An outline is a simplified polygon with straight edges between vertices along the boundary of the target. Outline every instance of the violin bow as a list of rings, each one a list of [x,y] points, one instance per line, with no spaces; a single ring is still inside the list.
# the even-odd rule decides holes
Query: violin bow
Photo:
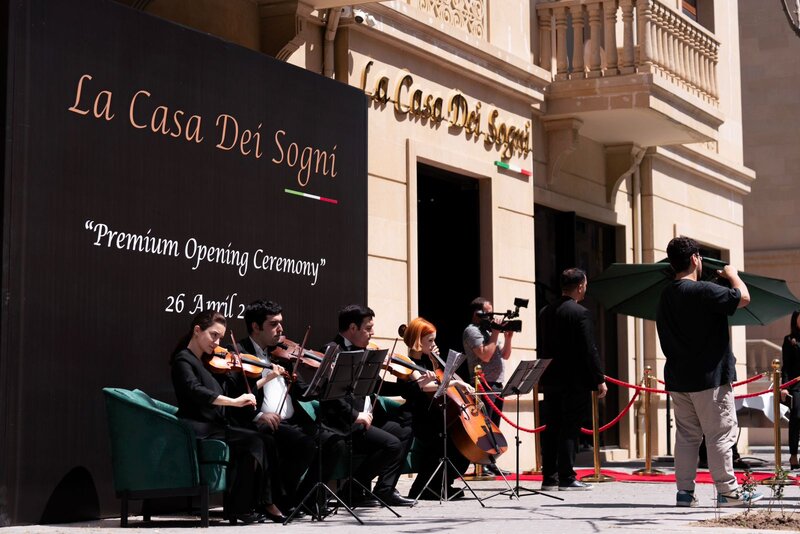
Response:
[[[291,375],[291,379],[287,387],[280,404],[278,410],[278,415],[280,416],[292,386],[295,382],[296,378],[296,369],[294,369]],[[300,359],[304,353],[306,344],[309,336],[311,327],[309,325],[304,336],[302,343],[300,347],[297,363],[295,364],[299,365]]]
[[[243,381],[245,382],[247,393],[253,395],[252,390],[250,386],[248,378],[244,370],[240,354],[238,350],[238,346],[234,337],[232,330],[231,329],[230,334],[233,345],[233,349],[231,352],[233,353],[235,361],[238,365],[241,371]],[[259,408],[256,404],[252,407],[257,414],[259,412]]]

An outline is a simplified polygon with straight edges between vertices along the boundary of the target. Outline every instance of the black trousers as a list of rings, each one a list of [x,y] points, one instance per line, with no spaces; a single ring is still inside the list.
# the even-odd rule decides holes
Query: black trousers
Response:
[[[790,455],[797,455],[798,451],[798,440],[800,440],[800,418],[795,417],[791,416],[789,420],[789,429],[788,434]],[[800,402],[800,399],[797,400]]]
[[[275,462],[277,446],[273,437],[254,430],[231,426],[226,427],[207,422],[182,419],[192,426],[199,439],[213,439],[225,441],[230,449],[230,464],[227,475],[228,492],[225,497],[225,508],[227,513],[248,513],[259,505],[273,503],[273,481],[269,474],[270,457]]]
[[[550,482],[557,479],[560,485],[568,484],[576,479],[574,465],[581,424],[591,406],[591,396],[589,391],[568,389],[558,390],[546,389],[544,393],[544,400],[542,409],[543,421],[547,426],[543,432],[541,441],[542,451],[542,471],[543,481]]]
[[[408,493],[408,498],[415,498],[422,494],[426,484],[439,465],[440,460],[444,457],[444,442],[441,437],[429,436],[425,441],[421,440],[426,454],[421,459],[417,474]],[[464,474],[470,463],[458,450],[448,435],[447,442],[447,457],[458,472],[454,471],[451,466],[447,465],[447,477],[443,481],[444,471],[444,465],[427,487],[439,496],[443,483],[449,487],[460,474]]]
[[[354,432],[353,437],[353,453],[366,455],[365,459],[353,473],[353,478],[369,489],[373,477],[379,477],[372,491],[378,495],[385,495],[393,491],[399,479],[405,458],[411,444],[412,430],[394,421],[385,421],[381,427],[374,424],[368,429],[361,429]]]
[[[274,502],[282,509],[287,509],[298,504],[299,499],[303,496],[298,494],[301,480],[306,472],[311,466],[315,458],[315,446],[313,434],[309,434],[301,426],[288,421],[281,421],[277,429],[273,432],[266,424],[259,424],[259,431],[272,436],[275,440],[278,457],[272,462],[270,468],[273,473],[273,480],[278,479],[280,483],[281,490]]]

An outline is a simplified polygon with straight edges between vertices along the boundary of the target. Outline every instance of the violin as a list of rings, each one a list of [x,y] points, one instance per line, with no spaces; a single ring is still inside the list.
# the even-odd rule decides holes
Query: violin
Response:
[[[263,362],[253,355],[243,353],[239,355],[239,362],[234,353],[218,345],[211,356],[206,362],[211,371],[217,373],[225,373],[231,371],[242,371],[248,378],[260,378],[262,374],[263,369],[272,369],[272,365]]]
[[[324,353],[302,348],[299,344],[284,337],[282,337],[280,342],[274,347],[270,353],[272,357],[292,363],[299,362],[315,368],[318,368],[324,357]]]

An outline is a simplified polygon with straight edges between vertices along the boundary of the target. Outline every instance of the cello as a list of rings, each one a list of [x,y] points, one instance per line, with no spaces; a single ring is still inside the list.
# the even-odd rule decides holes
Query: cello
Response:
[[[508,443],[496,424],[488,416],[483,405],[476,396],[465,390],[462,385],[455,384],[447,387],[445,391],[446,401],[445,400],[446,423],[451,440],[460,453],[471,462],[485,465],[494,463],[495,459],[505,452],[508,447]],[[444,378],[444,372],[445,364],[438,355],[438,349],[434,344],[434,349],[429,356],[434,367],[437,383],[441,385]],[[398,331],[402,337],[405,332],[406,325],[401,325]],[[403,365],[400,361],[396,360],[392,363]],[[461,380],[458,376],[454,375],[456,379]],[[415,364],[414,369],[419,369]]]

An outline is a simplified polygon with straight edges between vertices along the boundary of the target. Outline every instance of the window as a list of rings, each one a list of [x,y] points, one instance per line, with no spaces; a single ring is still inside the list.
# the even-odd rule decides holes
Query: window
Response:
[[[689,18],[695,21],[698,21],[697,10],[697,0],[682,0],[682,12]]]

